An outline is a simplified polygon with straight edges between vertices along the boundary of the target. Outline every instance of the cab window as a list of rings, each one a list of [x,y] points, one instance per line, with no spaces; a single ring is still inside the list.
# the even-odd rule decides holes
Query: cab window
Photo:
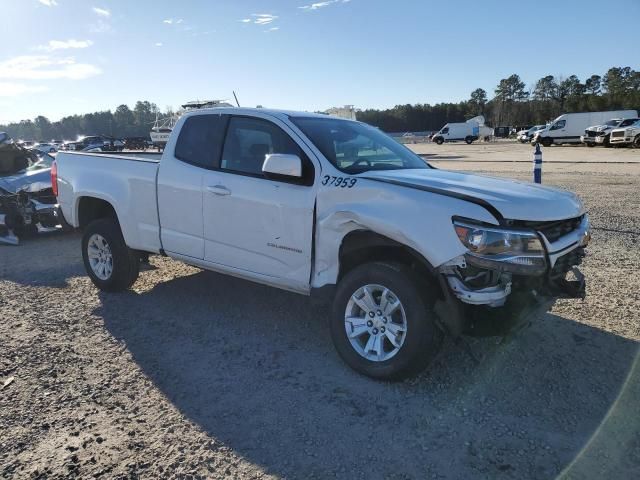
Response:
[[[566,120],[559,120],[559,121],[555,123],[551,129],[552,130],[556,130],[564,128],[566,125]]]

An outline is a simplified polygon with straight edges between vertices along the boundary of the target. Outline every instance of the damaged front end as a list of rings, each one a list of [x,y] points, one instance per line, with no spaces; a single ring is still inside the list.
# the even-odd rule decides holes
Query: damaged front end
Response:
[[[18,245],[20,237],[32,234],[53,231],[62,228],[66,223],[61,214],[52,189],[50,171],[53,158],[45,154],[40,156],[15,144],[4,134],[0,133],[0,244]]]
[[[549,309],[558,298],[585,298],[585,280],[578,267],[586,254],[585,249],[590,239],[588,218],[586,214],[576,218],[555,222],[514,222],[506,228],[478,224],[462,219],[454,218],[454,226],[459,239],[468,249],[467,253],[451,260],[440,267],[441,285],[445,293],[444,305],[449,313],[444,321],[452,334],[501,335],[524,323],[533,315]]]

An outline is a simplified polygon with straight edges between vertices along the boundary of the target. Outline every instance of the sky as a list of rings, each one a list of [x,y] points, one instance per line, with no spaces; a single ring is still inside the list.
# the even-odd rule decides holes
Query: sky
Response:
[[[499,0],[47,0],[0,0],[1,17],[0,40],[0,124],[43,115],[54,121],[66,115],[112,109],[125,102],[132,108],[137,100],[151,100],[163,110],[196,99],[232,99],[234,89],[242,106],[257,106],[314,111],[352,103],[358,108],[387,108],[399,104],[455,102],[467,99],[472,90],[483,87],[491,97],[499,80],[517,72],[530,88],[540,76],[577,74],[581,81],[592,74],[603,75],[610,66],[628,66],[640,70],[636,22],[640,15],[640,0],[618,0],[614,3],[585,0],[519,2]]]

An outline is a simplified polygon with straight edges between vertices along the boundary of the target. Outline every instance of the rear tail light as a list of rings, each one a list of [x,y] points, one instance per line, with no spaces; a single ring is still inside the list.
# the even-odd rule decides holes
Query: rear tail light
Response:
[[[54,196],[58,197],[57,168],[57,164],[55,161],[52,163],[51,170],[51,178],[52,188]]]

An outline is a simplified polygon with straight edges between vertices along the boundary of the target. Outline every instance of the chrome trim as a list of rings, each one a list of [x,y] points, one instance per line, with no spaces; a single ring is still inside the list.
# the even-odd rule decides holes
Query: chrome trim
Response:
[[[451,289],[459,300],[465,303],[473,305],[486,305],[492,307],[498,307],[503,306],[508,296],[511,292],[511,282],[481,289],[475,290],[469,289],[458,277],[451,275],[447,275],[446,278]]]

